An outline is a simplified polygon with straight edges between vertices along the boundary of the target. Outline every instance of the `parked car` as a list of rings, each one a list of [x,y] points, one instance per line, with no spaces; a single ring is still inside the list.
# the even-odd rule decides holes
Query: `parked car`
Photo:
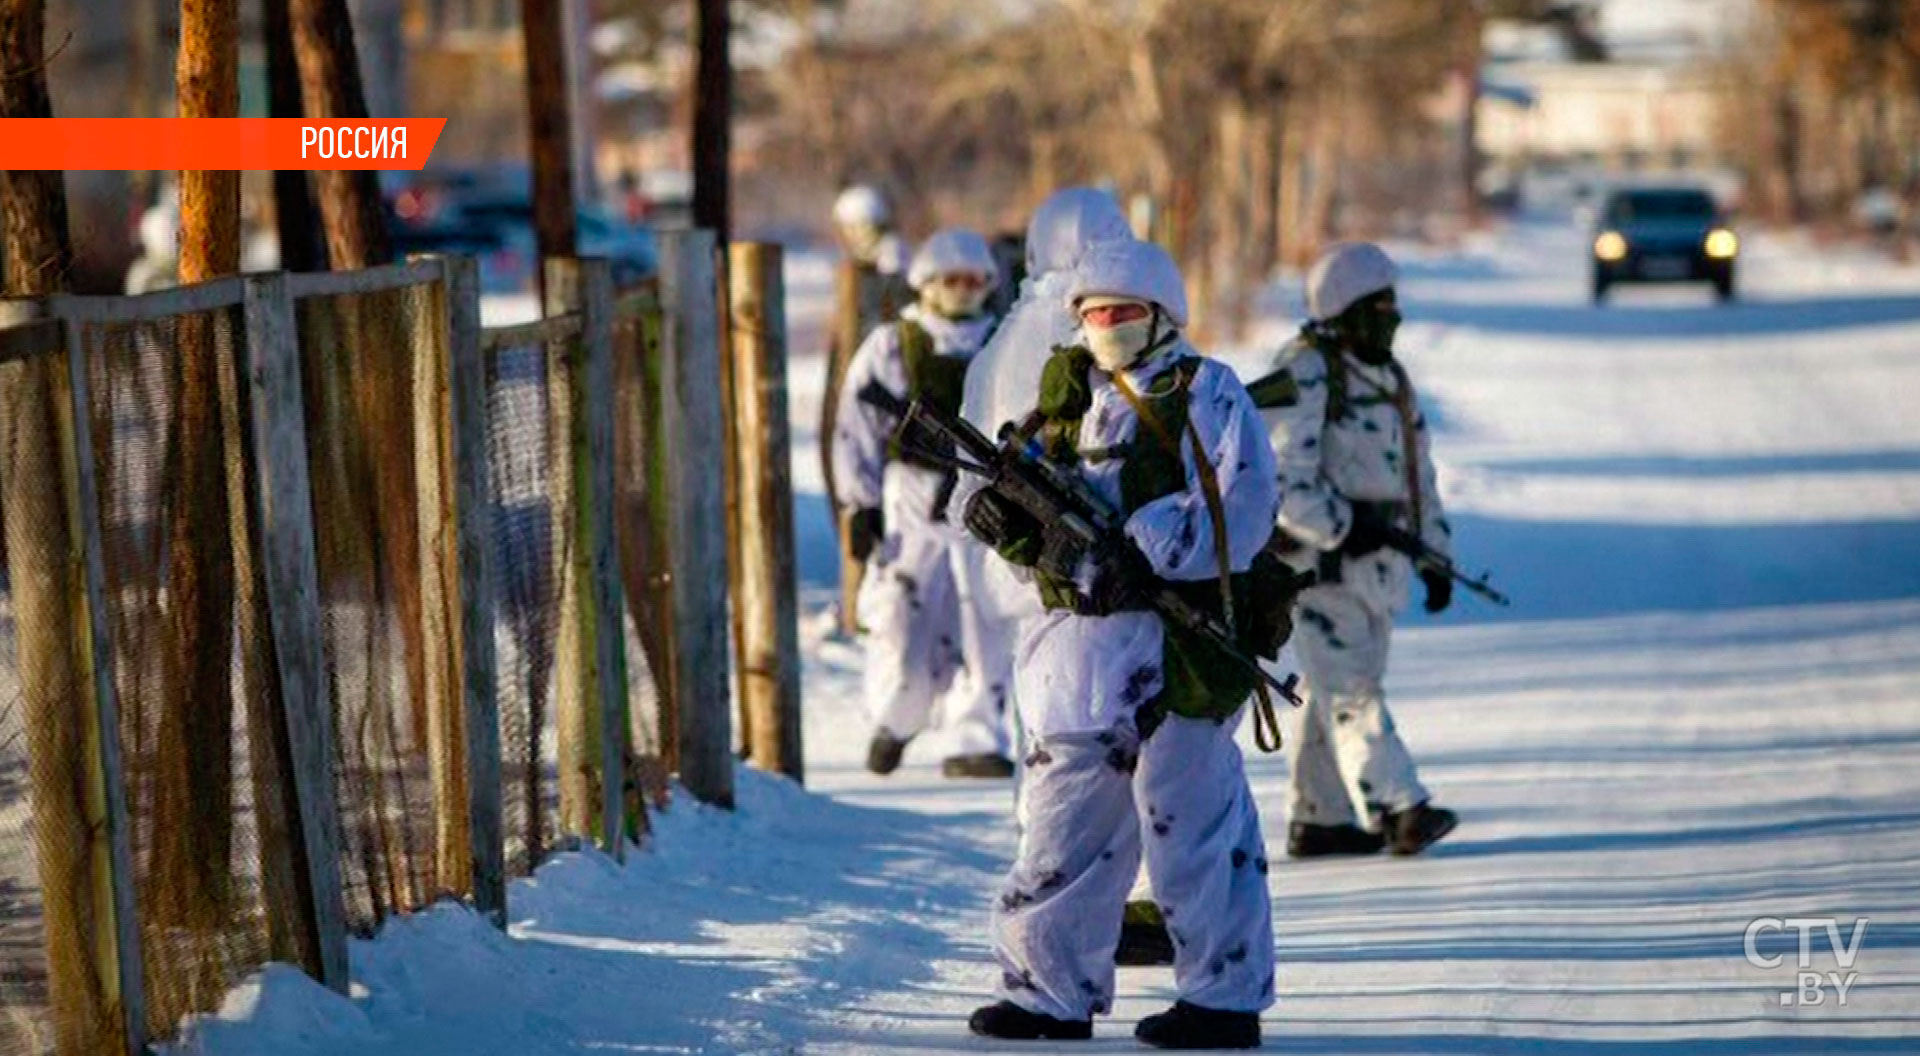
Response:
[[[483,284],[493,289],[533,289],[538,257],[531,201],[518,195],[474,196],[456,198],[443,214],[460,223],[489,228],[497,233],[502,248],[482,259]],[[656,273],[658,264],[657,247],[651,228],[630,223],[599,208],[590,205],[577,210],[577,241],[580,254],[608,258],[616,286],[630,285]]]
[[[1709,282],[1722,302],[1733,298],[1739,241],[1707,190],[1695,186],[1627,187],[1612,191],[1599,211],[1591,251],[1593,266],[1592,294],[1595,304],[1603,303],[1611,287],[1621,283]]]

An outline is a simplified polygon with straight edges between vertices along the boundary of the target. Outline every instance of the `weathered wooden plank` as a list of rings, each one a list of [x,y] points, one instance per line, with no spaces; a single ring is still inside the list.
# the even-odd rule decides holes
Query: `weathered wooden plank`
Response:
[[[117,997],[127,1053],[137,1056],[145,1051],[146,1017],[143,957],[134,897],[134,871],[119,739],[118,708],[106,594],[104,552],[91,428],[91,405],[83,328],[68,319],[66,388],[69,399],[56,410],[73,553],[79,559],[82,590],[72,603],[73,629],[81,639],[80,659],[90,678],[90,706],[76,709],[86,747],[84,783],[89,826],[93,907],[96,912],[94,955],[104,994]]]
[[[432,296],[427,309],[411,320],[414,478],[416,490],[417,549],[421,595],[417,641],[422,651],[423,697],[413,704],[424,710],[434,815],[436,888],[463,896],[471,891],[472,844],[460,649],[460,575],[450,394],[452,371],[445,316]],[[438,282],[424,289],[439,291]]]
[[[597,788],[599,726],[593,688],[596,654],[592,629],[590,546],[586,531],[588,521],[578,483],[586,453],[586,426],[576,396],[580,366],[579,337],[546,342],[550,456],[555,464],[549,478],[549,505],[554,541],[554,581],[558,607],[554,707],[562,833],[591,839],[601,801]],[[583,294],[576,260],[555,258],[544,265],[544,311],[549,318],[577,314]]]
[[[499,928],[506,924],[506,902],[497,663],[494,636],[496,616],[489,538],[492,510],[488,488],[486,371],[481,340],[478,266],[471,258],[449,258],[442,295],[451,378],[450,402],[453,486],[458,558],[460,616],[457,628],[464,713],[472,890],[476,909]]]
[[[725,449],[714,236],[709,230],[666,232],[662,237],[663,302],[667,310],[663,359],[668,466],[669,519],[674,633],[672,669],[678,724],[680,776],[688,791],[703,802],[731,807],[733,798],[727,620],[724,481],[715,457]]]
[[[345,271],[304,272],[289,275],[293,297],[300,299],[316,296],[336,296],[348,294],[372,294],[409,286],[436,282],[442,279],[446,266],[456,259],[432,254],[417,254],[402,262]]]
[[[583,320],[580,363],[574,390],[578,417],[585,431],[585,459],[577,493],[588,548],[591,610],[595,659],[595,690],[598,704],[601,790],[600,833],[602,849],[617,859],[623,859],[627,840],[644,821],[644,814],[630,816],[625,795],[628,724],[623,585],[619,574],[614,495],[616,486],[613,405],[613,286],[609,264],[603,259],[578,260],[577,291]]]
[[[744,713],[750,716],[745,738],[752,763],[803,782],[799,646],[786,381],[786,329],[780,246],[737,242],[731,246],[730,291],[733,345],[732,422],[737,463],[738,511],[734,613],[740,639],[736,657]]]
[[[55,319],[61,353],[0,366],[0,471],[11,596],[17,633],[17,655],[29,770],[29,802],[34,818],[34,856],[42,898],[41,922],[47,969],[50,1039],[56,1056],[84,1056],[126,1050],[126,1021],[120,1010],[117,966],[97,961],[97,928],[106,917],[109,959],[113,956],[111,891],[97,882],[97,865],[112,858],[94,853],[98,843],[88,779],[97,736],[91,700],[90,654],[77,628],[85,624],[85,587],[77,573],[67,485],[67,433],[71,427],[64,355],[66,326]],[[41,313],[40,302],[0,299],[0,329],[20,324]]]
[[[340,876],[339,821],[333,776],[334,735],[324,647],[300,356],[290,289],[285,275],[249,276],[244,301],[252,457],[258,480],[254,493],[275,666],[282,709],[284,746],[295,810],[305,937],[318,962],[306,966],[325,986],[345,994],[349,983],[344,900]],[[310,349],[305,354],[326,355],[329,349]]]

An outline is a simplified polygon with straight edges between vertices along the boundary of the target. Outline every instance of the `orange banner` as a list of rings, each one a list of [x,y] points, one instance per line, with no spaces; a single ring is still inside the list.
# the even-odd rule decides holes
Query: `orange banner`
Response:
[[[282,118],[162,119],[0,119],[0,170],[419,170],[425,165],[444,126],[446,118],[327,121]]]

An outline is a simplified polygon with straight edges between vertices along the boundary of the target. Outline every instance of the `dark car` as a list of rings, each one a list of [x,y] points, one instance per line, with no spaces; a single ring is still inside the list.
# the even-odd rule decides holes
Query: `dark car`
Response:
[[[1618,189],[1610,194],[1600,211],[1591,250],[1593,261],[1593,297],[1596,304],[1604,302],[1610,288],[1619,283],[1710,282],[1721,302],[1733,297],[1738,238],[1724,225],[1724,219],[1712,196],[1702,188],[1678,186]]]
[[[533,289],[538,258],[531,200],[512,194],[476,194],[453,197],[444,212],[457,222],[492,228],[504,248],[482,260],[483,281],[497,271],[497,281],[488,281],[488,287]],[[608,258],[615,285],[625,287],[650,277],[658,270],[658,256],[653,229],[643,225],[633,224],[593,206],[581,206],[576,215],[578,249],[582,255]]]

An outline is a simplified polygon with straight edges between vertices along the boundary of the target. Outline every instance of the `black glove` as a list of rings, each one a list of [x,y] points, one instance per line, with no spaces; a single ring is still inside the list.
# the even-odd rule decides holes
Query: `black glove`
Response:
[[[1388,532],[1393,527],[1389,508],[1381,504],[1356,501],[1351,503],[1352,517],[1350,528],[1339,547],[1340,551],[1348,557],[1358,558],[1374,552],[1388,545]]]
[[[1423,569],[1419,574],[1425,589],[1425,598],[1424,607],[1426,612],[1438,614],[1450,606],[1454,587],[1453,580],[1446,574],[1430,569]]]
[[[1152,566],[1131,541],[1123,541],[1093,550],[1090,580],[1077,611],[1085,615],[1104,616],[1127,610],[1144,608],[1146,599],[1157,582]]]
[[[1016,564],[1032,565],[1037,554],[1042,528],[1039,522],[1024,510],[987,487],[970,496],[963,514],[963,522],[969,533]]]
[[[884,536],[884,522],[882,511],[877,508],[860,508],[852,511],[847,518],[847,544],[849,553],[856,561],[866,561]]]

